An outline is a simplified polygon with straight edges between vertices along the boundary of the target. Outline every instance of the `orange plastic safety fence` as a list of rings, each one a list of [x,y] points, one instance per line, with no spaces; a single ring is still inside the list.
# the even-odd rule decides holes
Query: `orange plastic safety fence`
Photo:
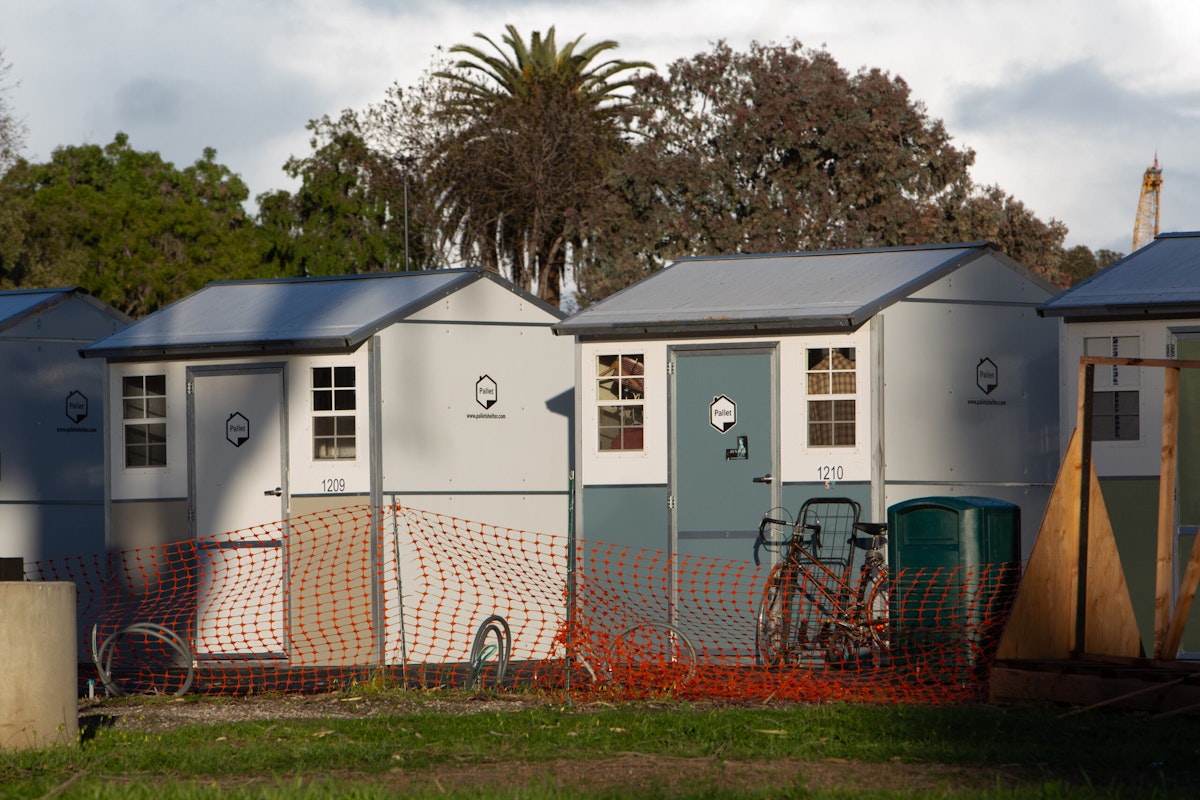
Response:
[[[26,569],[29,580],[72,581],[77,585],[81,661],[81,692],[91,680],[101,692],[221,693],[326,691],[369,680],[424,687],[531,686],[618,698],[664,695],[693,699],[944,703],[977,699],[985,693],[987,674],[1016,589],[1017,571],[1012,565],[909,569],[868,587],[858,565],[833,578],[824,573],[588,542],[576,545],[574,579],[569,581],[567,538],[493,526],[400,507],[350,507],[216,536],[117,553],[40,562]]]

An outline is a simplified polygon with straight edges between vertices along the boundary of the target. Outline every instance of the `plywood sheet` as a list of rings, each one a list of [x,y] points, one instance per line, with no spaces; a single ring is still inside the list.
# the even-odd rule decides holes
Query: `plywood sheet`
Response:
[[[1073,435],[1057,479],[997,653],[1001,660],[1067,658],[1073,654],[1076,628],[1082,462],[1081,438],[1078,431]],[[1142,649],[1133,609],[1106,507],[1093,469],[1090,473],[1085,641],[1081,649],[1083,653],[1138,657]]]

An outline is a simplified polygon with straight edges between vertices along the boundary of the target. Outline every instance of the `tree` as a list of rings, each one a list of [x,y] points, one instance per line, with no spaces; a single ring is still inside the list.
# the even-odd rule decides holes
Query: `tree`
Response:
[[[610,197],[595,205],[587,224],[586,268],[577,274],[582,302],[591,302],[680,256],[909,245],[997,237],[999,245],[1044,274],[1054,271],[1065,230],[1060,222],[1043,223],[995,187],[979,192],[969,178],[974,152],[956,148],[940,120],[930,119],[903,80],[872,68],[848,75],[827,52],[807,50],[794,40],[786,46],[752,44],[748,53],[735,53],[722,41],[709,52],[671,64],[668,76],[653,74],[638,81],[631,108],[642,111],[634,126],[639,136],[608,186]]]
[[[1103,248],[1094,252],[1084,245],[1077,245],[1064,251],[1060,265],[1060,271],[1063,277],[1063,283],[1064,287],[1072,286],[1121,259],[1124,254]]]
[[[5,60],[3,49],[0,49],[0,175],[16,162],[23,147],[26,128],[24,123],[16,114],[7,98],[8,93],[18,84],[10,80],[11,64]]]
[[[47,164],[30,164],[22,159],[0,179],[0,209],[15,216],[19,230],[19,246],[0,252],[0,288],[80,285],[98,298],[137,318],[193,291],[212,279],[256,277],[261,247],[258,230],[249,222],[242,205],[249,195],[243,180],[215,161],[216,153],[209,147],[193,165],[180,171],[156,153],[134,151],[125,133],[118,133],[113,142],[103,147],[91,145],[56,148]]]
[[[440,103],[430,111],[442,134],[428,151],[418,155],[430,191],[436,199],[437,223],[444,236],[457,239],[462,256],[496,270],[507,269],[516,283],[558,306],[567,259],[581,216],[603,190],[612,161],[623,146],[619,125],[629,79],[618,79],[625,72],[652,65],[613,59],[596,64],[598,58],[618,45],[605,40],[577,52],[582,35],[559,49],[553,26],[544,38],[535,31],[526,45],[514,26],[508,25],[501,46],[483,34],[475,34],[495,53],[460,44],[449,51],[464,57],[433,77],[445,83],[445,91],[430,93]]]
[[[294,195],[283,190],[258,196],[260,222],[269,241],[266,259],[282,275],[328,275],[404,269],[422,264],[422,255],[405,252],[411,241],[407,235],[406,165],[368,146],[360,118],[349,108],[335,121],[326,116],[309,122],[311,154],[306,158],[291,157],[284,166],[285,173],[303,183]],[[420,236],[410,239],[419,246]]]

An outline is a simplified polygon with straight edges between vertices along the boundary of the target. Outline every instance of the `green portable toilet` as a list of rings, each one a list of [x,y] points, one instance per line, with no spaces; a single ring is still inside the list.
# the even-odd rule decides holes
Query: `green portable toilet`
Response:
[[[893,580],[891,608],[893,663],[897,666],[927,669],[935,674],[959,677],[989,663],[1009,612],[1020,571],[1020,507],[994,498],[946,496],[913,499],[889,507],[889,570]]]

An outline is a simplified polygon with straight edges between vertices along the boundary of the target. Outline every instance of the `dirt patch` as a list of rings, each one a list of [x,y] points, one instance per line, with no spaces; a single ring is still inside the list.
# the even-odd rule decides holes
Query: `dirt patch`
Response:
[[[523,762],[445,766],[422,770],[397,770],[387,776],[386,785],[397,790],[465,791],[537,785],[566,789],[586,788],[593,791],[637,787],[639,794],[668,795],[700,788],[749,791],[800,786],[812,790],[838,789],[855,792],[885,788],[913,792],[941,792],[952,794],[968,790],[1016,786],[1021,779],[997,769],[948,767],[941,765],[869,764],[839,760],[817,762],[789,759],[766,761],[728,761],[719,759],[675,758],[631,753],[615,757],[559,760],[535,763]]]

